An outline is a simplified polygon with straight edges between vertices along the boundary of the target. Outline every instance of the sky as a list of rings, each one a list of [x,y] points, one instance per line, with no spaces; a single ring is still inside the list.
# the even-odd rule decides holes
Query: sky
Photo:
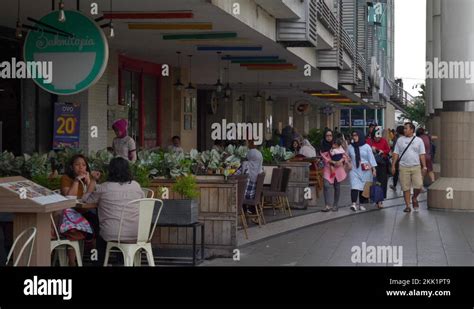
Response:
[[[404,83],[404,89],[413,95],[418,95],[418,89],[411,89],[418,84],[424,83],[425,73],[426,29],[426,0],[394,0],[395,10],[395,78],[402,78]]]

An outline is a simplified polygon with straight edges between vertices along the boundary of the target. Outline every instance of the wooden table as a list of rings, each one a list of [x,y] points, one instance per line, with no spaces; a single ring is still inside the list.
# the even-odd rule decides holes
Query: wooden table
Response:
[[[51,266],[51,223],[50,214],[53,212],[74,207],[75,205],[75,200],[70,200],[43,205],[39,204],[32,200],[28,199],[20,199],[19,195],[0,187],[0,212],[5,213],[14,213],[13,230],[14,239],[25,229],[31,227],[37,227],[37,233],[33,248],[33,251],[30,266]],[[0,183],[19,181],[27,181],[22,177],[9,177],[5,178],[0,178]],[[14,254],[15,259],[24,242],[24,240],[18,242]],[[26,259],[22,258],[18,266],[26,266]],[[24,255],[28,254],[25,250]]]

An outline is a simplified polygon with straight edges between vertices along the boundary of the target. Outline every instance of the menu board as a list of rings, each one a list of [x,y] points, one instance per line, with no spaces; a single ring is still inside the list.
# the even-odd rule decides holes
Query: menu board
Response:
[[[0,183],[0,187],[4,188],[19,195],[19,198],[29,199],[39,204],[44,205],[59,202],[66,201],[67,199],[61,195],[54,192],[31,181],[27,180],[23,180],[19,181],[16,181],[4,183]]]

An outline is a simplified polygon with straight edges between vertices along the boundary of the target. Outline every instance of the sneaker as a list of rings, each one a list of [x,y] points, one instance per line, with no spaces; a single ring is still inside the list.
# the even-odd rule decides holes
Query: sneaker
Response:
[[[396,187],[392,185],[389,186],[391,190],[396,191]]]
[[[366,211],[366,208],[364,206],[360,205],[359,208],[359,210],[364,211]]]
[[[351,210],[355,212],[356,210],[357,212],[357,208],[356,204],[352,204],[350,208]]]
[[[338,210],[338,207],[332,207],[332,211],[335,212],[339,211]]]

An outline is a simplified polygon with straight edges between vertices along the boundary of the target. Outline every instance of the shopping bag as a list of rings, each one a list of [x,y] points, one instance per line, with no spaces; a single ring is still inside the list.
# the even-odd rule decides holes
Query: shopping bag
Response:
[[[370,197],[370,191],[372,184],[372,182],[366,182],[364,186],[364,188],[362,194],[363,197],[369,199]]]
[[[384,199],[384,194],[383,189],[380,182],[379,183],[375,177],[372,184],[372,185],[370,188],[370,198],[373,203],[378,203],[383,201]]]

